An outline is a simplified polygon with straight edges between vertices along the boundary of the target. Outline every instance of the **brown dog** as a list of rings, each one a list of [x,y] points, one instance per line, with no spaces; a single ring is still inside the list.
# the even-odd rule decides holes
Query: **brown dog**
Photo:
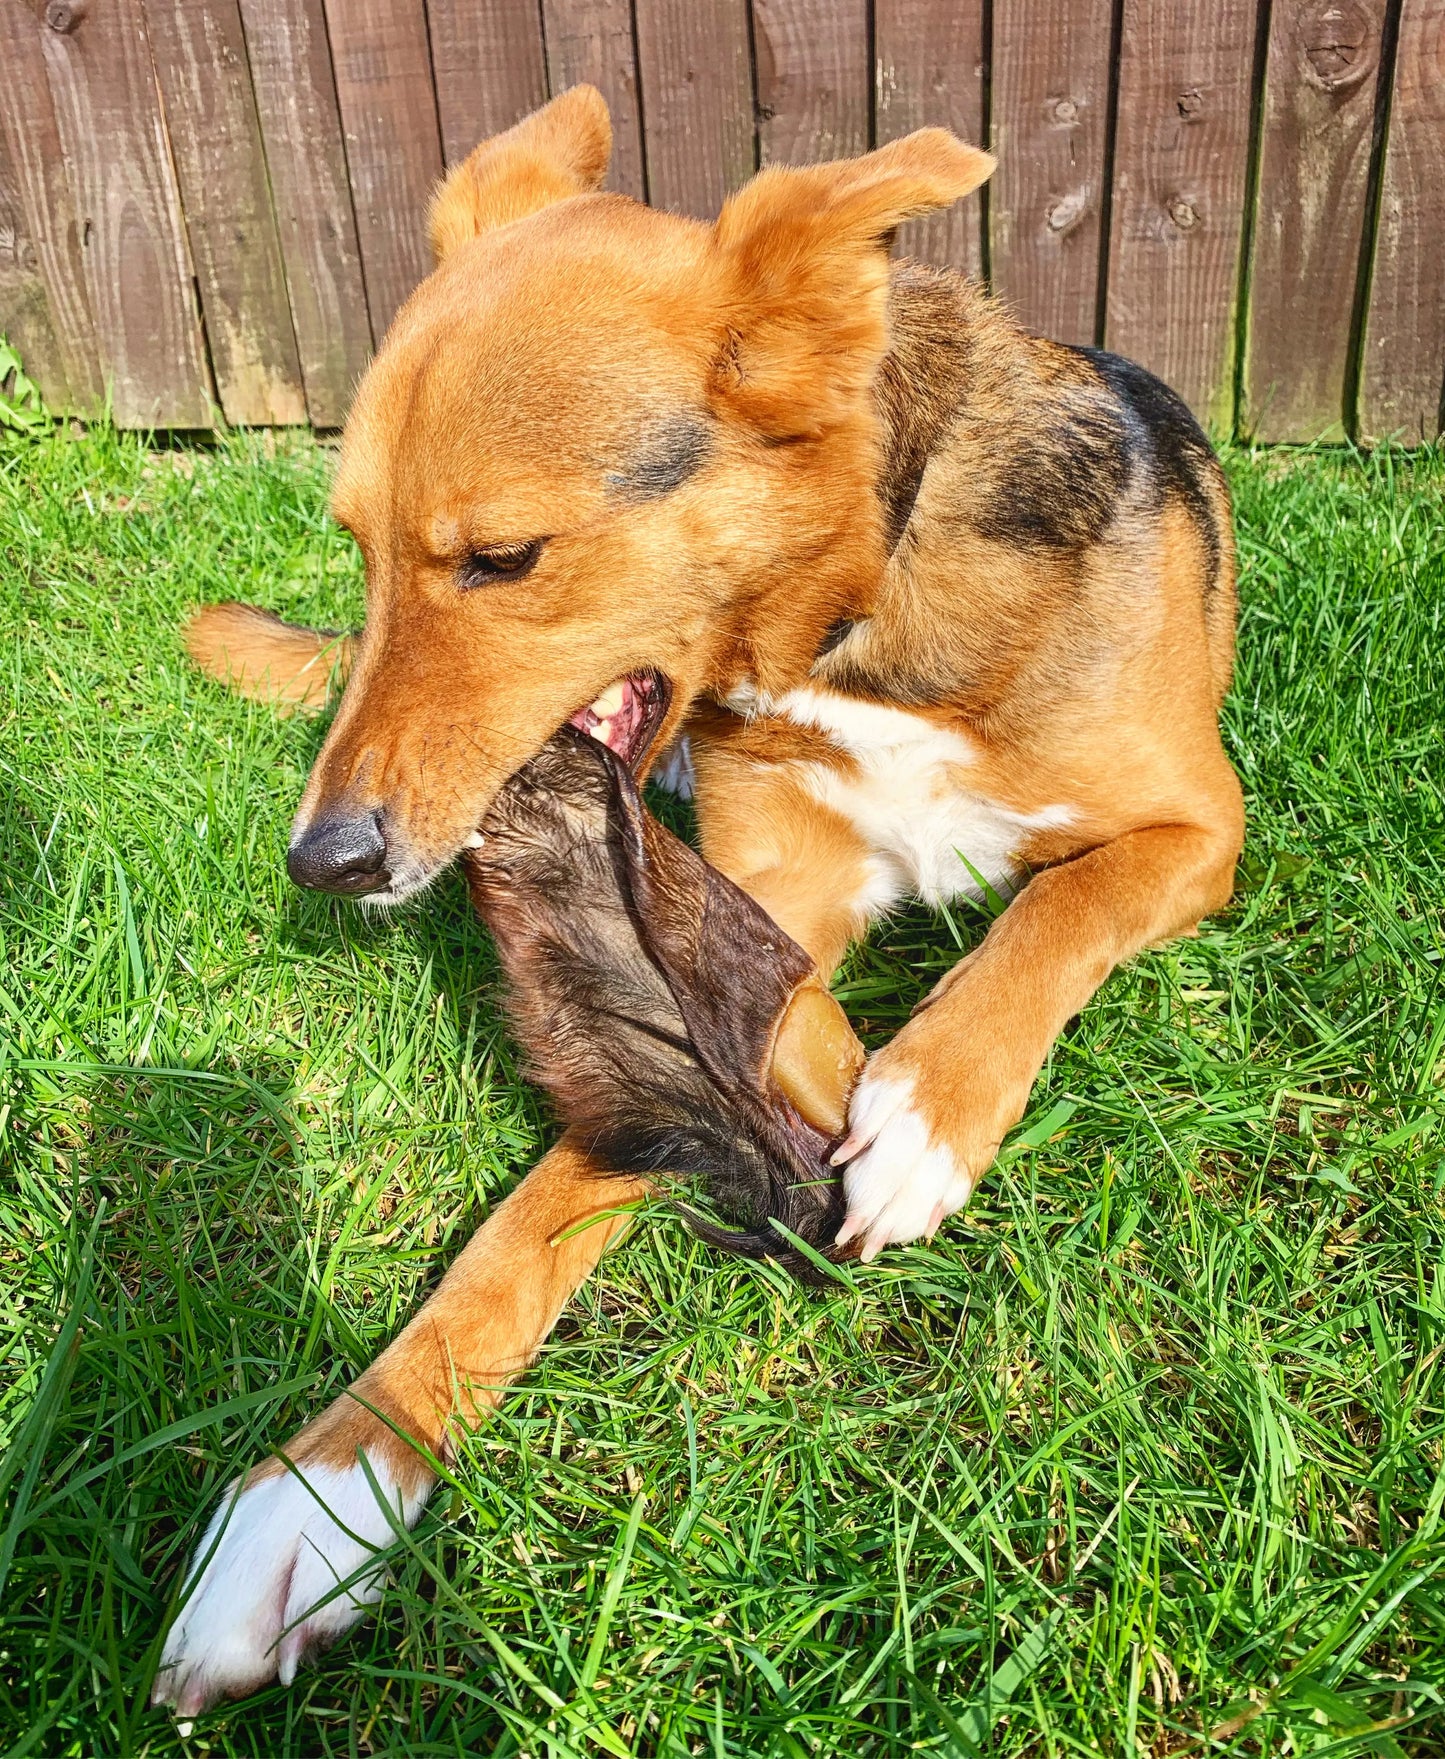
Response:
[[[299,883],[386,903],[414,894],[466,848],[502,785],[569,719],[580,719],[625,759],[689,734],[704,851],[830,973],[850,939],[905,894],[936,900],[1039,870],[915,1018],[870,1061],[851,1103],[843,1240],[862,1238],[864,1256],[930,1232],[966,1201],[1024,1104],[1054,1037],[1118,962],[1226,903],[1242,838],[1242,798],[1216,729],[1233,657],[1234,557],[1227,492],[1209,447],[1177,397],[1128,362],[1027,336],[985,293],[955,276],[887,260],[895,227],[975,189],[993,161],[935,129],[848,162],[763,172],[708,227],[601,192],[610,128],[600,96],[580,87],[477,151],[445,181],[431,215],[438,267],[400,312],[359,392],[346,434],[333,501],[367,562],[368,614],[345,693],[298,812],[288,865]],[[169,1636],[156,1695],[185,1711],[256,1686],[350,1624],[377,1590],[373,1550],[421,1508],[452,1425],[475,1423],[529,1360],[644,1186],[632,1175],[602,1187],[578,1140],[566,1136],[479,1231],[420,1314],[339,1402],[236,1487],[202,1543],[202,1569]],[[299,703],[324,697],[332,638],[224,608],[197,621],[192,652],[212,672]]]

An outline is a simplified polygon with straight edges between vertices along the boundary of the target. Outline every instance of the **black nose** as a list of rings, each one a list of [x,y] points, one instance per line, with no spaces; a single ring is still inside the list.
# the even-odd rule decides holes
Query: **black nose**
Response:
[[[318,819],[292,841],[287,857],[288,874],[297,886],[340,894],[361,895],[378,891],[389,885],[391,877],[385,866],[387,849],[378,814],[367,813],[354,816],[335,815]]]

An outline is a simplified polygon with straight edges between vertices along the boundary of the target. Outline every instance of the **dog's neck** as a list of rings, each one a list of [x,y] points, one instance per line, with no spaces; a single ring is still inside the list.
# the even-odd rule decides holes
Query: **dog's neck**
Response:
[[[906,531],[930,457],[946,438],[966,400],[974,338],[968,308],[982,291],[957,275],[905,260],[893,266],[889,303],[890,348],[881,365],[874,390],[880,429],[882,464],[877,490],[884,511],[886,552],[892,557]]]
[[[827,657],[846,642],[855,650],[880,604],[930,460],[947,439],[967,400],[974,332],[969,308],[985,294],[960,276],[906,261],[894,265],[889,300],[890,345],[874,386],[878,465],[874,491],[883,526],[877,565],[840,592],[815,579],[786,578],[779,589],[783,602],[756,618],[738,646],[719,697],[730,704],[762,700],[826,672]],[[843,542],[851,551],[857,540],[851,532]],[[860,510],[859,525],[873,509]]]

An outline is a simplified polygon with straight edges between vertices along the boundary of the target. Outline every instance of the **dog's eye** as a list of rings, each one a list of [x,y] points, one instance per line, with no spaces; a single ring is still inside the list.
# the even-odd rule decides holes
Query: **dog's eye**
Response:
[[[516,579],[530,572],[541,554],[545,540],[538,538],[526,543],[494,547],[475,551],[468,555],[460,566],[459,579],[462,590],[470,590],[504,580]]]

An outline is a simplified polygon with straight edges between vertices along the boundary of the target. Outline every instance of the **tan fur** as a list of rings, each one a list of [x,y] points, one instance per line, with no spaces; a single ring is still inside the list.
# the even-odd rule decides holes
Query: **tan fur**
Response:
[[[451,1266],[426,1307],[343,1396],[297,1434],[282,1452],[293,1465],[350,1466],[363,1446],[372,1460],[390,1463],[403,1490],[414,1491],[434,1476],[416,1446],[438,1459],[447,1458],[453,1422],[472,1424],[497,1405],[504,1391],[532,1362],[568,1299],[630,1222],[627,1209],[646,1195],[639,1183],[623,1180],[600,1183],[586,1155],[565,1140],[557,1145],[490,1217]],[[275,1457],[253,1470],[252,1482],[286,1468]]]
[[[269,702],[282,714],[320,712],[349,673],[356,644],[356,637],[292,626],[266,612],[237,602],[205,606],[193,615],[183,632],[188,651],[198,668],[247,697]]]
[[[744,721],[721,705],[744,685],[766,703],[807,685],[908,712],[968,745],[967,788],[1004,811],[1030,816],[1063,802],[1068,823],[1030,833],[1019,853],[1041,871],[872,1066],[908,1076],[929,1129],[977,1179],[1020,1114],[1054,1036],[1119,962],[1226,903],[1242,835],[1242,799],[1215,724],[1233,656],[1234,556],[1223,477],[1196,457],[1185,477],[1150,478],[1112,429],[1106,365],[1026,334],[981,291],[951,277],[886,266],[891,228],[976,186],[992,162],[934,129],[845,164],[764,172],[708,227],[593,190],[606,166],[598,99],[578,90],[476,152],[444,185],[431,215],[440,266],[404,306],[359,393],[346,435],[333,501],[367,560],[369,615],[350,681],[297,815],[383,810],[395,847],[428,874],[455,855],[501,785],[569,714],[629,670],[657,666],[675,685],[658,751],[689,721],[704,850],[831,973],[876,906],[874,854],[854,821],[819,801],[811,766],[847,782],[858,762],[822,735],[775,714]],[[356,1393],[431,1450],[443,1448],[450,1423],[475,1421],[533,1356],[569,1294],[622,1224],[612,1221],[559,1244],[559,1228],[638,1187],[598,1185],[582,1151],[566,1141],[544,1159],[463,1252],[423,1311],[357,1383]],[[193,626],[192,649],[206,670],[312,705],[324,638],[275,635],[226,613]],[[677,410],[707,417],[708,455],[697,472],[655,499],[625,492],[627,460]],[[287,1450],[336,1462],[401,1444],[360,1403],[343,1398]],[[547,545],[526,580],[469,592],[458,585],[469,553],[540,537]]]
[[[712,379],[719,400],[756,430],[774,439],[817,439],[831,427],[854,424],[887,348],[888,261],[878,242],[905,220],[950,204],[985,182],[995,166],[991,157],[934,128],[924,129],[862,158],[798,169],[767,169],[725,204],[713,233],[713,260],[734,315]]]
[[[483,142],[448,175],[434,197],[428,217],[428,236],[438,263],[478,237],[570,197],[594,191],[605,176],[611,149],[611,124],[606,105],[594,87],[582,85],[570,89],[504,133]]]

